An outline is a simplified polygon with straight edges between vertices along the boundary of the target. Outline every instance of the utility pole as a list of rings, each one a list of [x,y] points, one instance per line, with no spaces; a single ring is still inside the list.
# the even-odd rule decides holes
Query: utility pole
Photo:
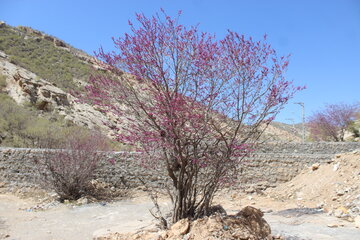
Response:
[[[302,143],[305,143],[305,110],[304,103],[302,102],[297,102],[293,104],[297,104],[301,106],[302,108]]]

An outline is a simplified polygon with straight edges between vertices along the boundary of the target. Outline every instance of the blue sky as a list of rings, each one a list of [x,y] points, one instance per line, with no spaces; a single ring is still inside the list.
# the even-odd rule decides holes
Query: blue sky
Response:
[[[307,89],[297,95],[283,111],[276,120],[289,123],[301,121],[301,107],[292,102],[304,102],[307,115],[323,107],[325,103],[352,103],[360,101],[360,0],[286,0],[177,0],[129,0],[125,1],[65,0],[0,0],[0,19],[13,26],[26,25],[58,37],[76,47],[91,53],[101,46],[108,50],[113,50],[111,37],[117,37],[129,31],[128,19],[134,20],[134,12],[142,12],[149,16],[159,11],[161,7],[165,9],[169,15],[175,15],[179,9],[183,11],[181,23],[188,26],[200,23],[200,30],[214,33],[221,38],[229,28],[239,33],[258,39],[266,33],[271,44],[280,54],[292,54],[287,77],[298,85],[306,85]]]

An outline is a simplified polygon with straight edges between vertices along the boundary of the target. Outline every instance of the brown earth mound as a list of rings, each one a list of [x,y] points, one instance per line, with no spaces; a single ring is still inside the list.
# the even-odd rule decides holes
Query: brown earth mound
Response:
[[[266,193],[275,199],[283,201],[290,199],[296,200],[301,205],[309,207],[317,207],[322,208],[330,214],[338,217],[347,219],[351,221],[355,218],[360,215],[360,149],[350,153],[338,155],[329,163],[315,164],[301,172],[300,174],[290,181],[280,185],[273,189],[269,189]]]
[[[228,216],[218,215],[220,214],[214,215],[193,221],[187,219],[183,219],[173,225],[169,230],[158,232],[145,231],[134,234],[128,234],[112,233],[108,235],[94,238],[94,240],[164,240],[176,240],[180,239],[195,240],[236,240],[240,239],[245,240],[268,240],[272,239],[270,227],[267,222],[263,218],[263,213],[258,209],[248,206],[235,215]]]

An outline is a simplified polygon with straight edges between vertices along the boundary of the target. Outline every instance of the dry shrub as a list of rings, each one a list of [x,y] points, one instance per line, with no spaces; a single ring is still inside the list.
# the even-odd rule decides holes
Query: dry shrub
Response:
[[[59,141],[52,138],[45,144],[46,148],[42,149],[43,153],[43,158],[36,162],[42,180],[46,185],[57,193],[61,200],[69,199],[70,200],[75,200],[85,196],[92,196],[97,197],[95,189],[91,184],[92,179],[100,161],[106,157],[103,151],[109,150],[108,139],[98,132],[81,132],[83,131],[73,132],[71,131],[65,134],[65,140]]]

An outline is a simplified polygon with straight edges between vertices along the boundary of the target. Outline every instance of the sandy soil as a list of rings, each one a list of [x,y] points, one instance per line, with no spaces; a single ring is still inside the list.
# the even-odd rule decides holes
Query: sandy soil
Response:
[[[78,206],[67,204],[59,204],[42,211],[31,211],[31,207],[37,204],[27,199],[21,199],[15,196],[7,194],[0,195],[0,222],[2,222],[0,229],[0,236],[10,235],[5,239],[22,240],[59,240],[82,239],[92,239],[93,232],[97,230],[108,231],[133,231],[148,226],[152,224],[152,217],[148,211],[152,206],[150,202],[141,203],[129,201],[121,201],[107,204],[101,203],[94,203]]]
[[[148,210],[152,207],[151,201],[144,197],[135,198],[134,200],[125,200],[107,204],[99,203],[93,203],[79,206],[68,204],[55,204],[49,207],[45,210],[35,211],[31,211],[31,207],[37,203],[29,199],[22,199],[10,194],[2,194],[0,197],[0,239],[25,240],[59,240],[90,239],[94,236],[98,236],[110,232],[132,232],[146,228],[154,228],[155,223]],[[321,239],[325,240],[360,239],[360,230],[354,227],[353,223],[330,216],[324,213],[308,214],[296,215],[282,214],[277,211],[298,206],[292,202],[281,202],[262,196],[238,196],[232,193],[232,197],[227,198],[217,199],[217,202],[221,203],[229,213],[235,213],[243,207],[247,205],[251,205],[259,208],[266,212],[265,218],[269,223],[274,234],[279,234],[288,238],[286,239]],[[166,208],[171,207],[162,201],[162,206]]]
[[[345,217],[353,218],[360,215],[360,151],[353,151],[355,152],[345,154],[337,155],[331,162],[322,164],[315,164],[311,167],[303,170],[300,174],[290,181],[280,185],[273,189],[268,189],[265,194],[279,201],[288,201],[293,202],[300,206],[315,207],[322,207],[328,212]]]
[[[290,240],[310,239],[319,240],[345,240],[360,239],[360,231],[351,220],[355,216],[359,216],[360,198],[360,152],[355,153],[339,155],[330,164],[317,165],[304,171],[291,181],[280,185],[276,188],[268,190],[261,194],[245,195],[239,192],[226,190],[220,192],[214,202],[222,205],[229,214],[234,214],[244,207],[249,205],[261,209],[265,214],[265,218],[270,225],[274,235],[280,235]],[[132,194],[133,199],[117,201],[112,203],[93,203],[81,205],[59,203],[54,201],[39,205],[38,201],[42,198],[21,198],[9,193],[0,194],[0,239],[25,240],[59,240],[88,239],[111,232],[125,233],[154,228],[155,223],[149,211],[152,207],[152,203],[143,192],[137,192]],[[170,203],[165,199],[161,199],[161,206],[170,211]],[[339,217],[334,216],[340,206],[341,210]]]

